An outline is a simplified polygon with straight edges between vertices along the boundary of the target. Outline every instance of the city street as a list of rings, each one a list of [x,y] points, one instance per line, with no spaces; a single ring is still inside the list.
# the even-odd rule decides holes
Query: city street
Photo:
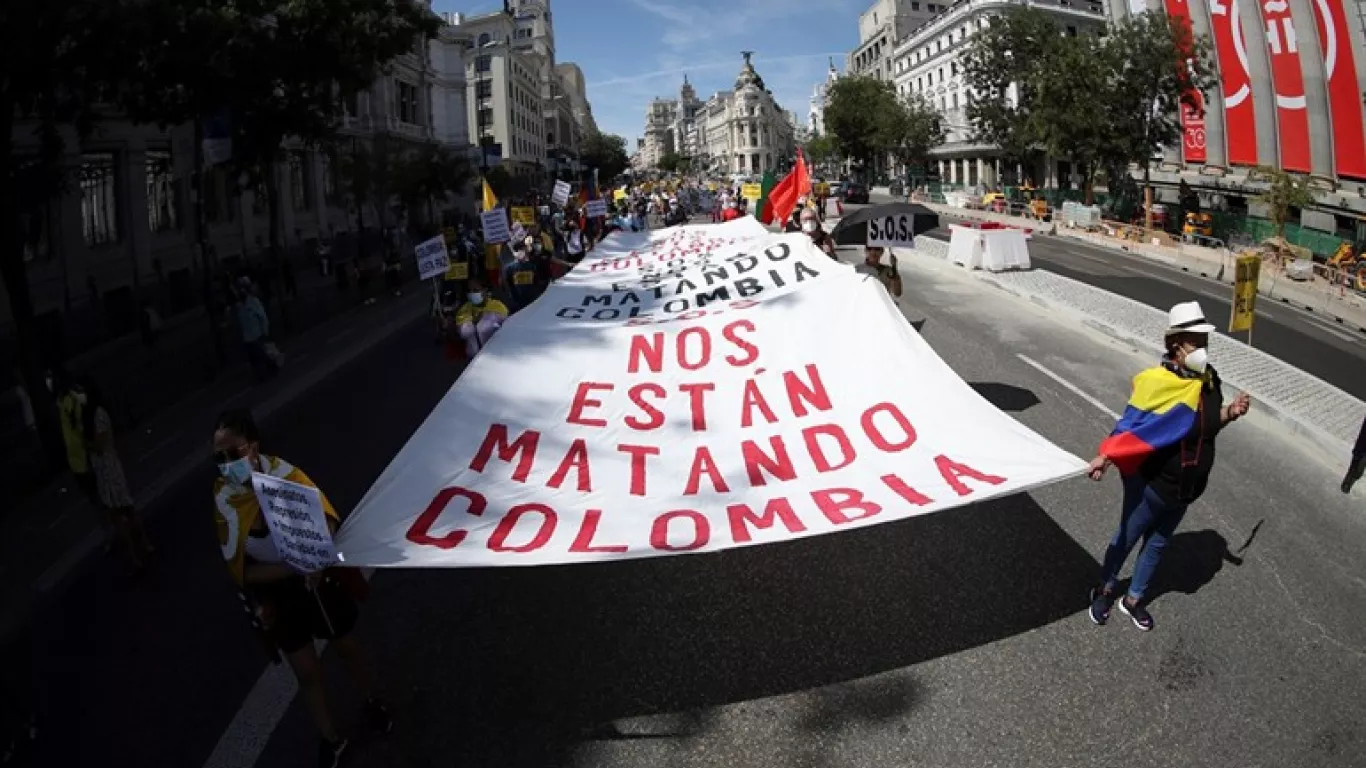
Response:
[[[1230,312],[1230,286],[1176,269],[1155,261],[1096,246],[1062,236],[1036,236],[1029,242],[1032,265],[1163,310],[1181,301],[1198,300],[1213,324],[1226,329]],[[1259,304],[1254,346],[1336,386],[1358,398],[1366,398],[1366,337],[1325,317],[1266,299]],[[942,229],[928,236],[947,241],[949,220],[941,216]],[[890,195],[874,196],[873,203],[892,202]],[[854,211],[863,206],[854,205],[847,208]]]
[[[383,571],[376,574],[361,628],[396,714],[395,730],[384,738],[365,735],[356,703],[332,657],[333,684],[356,738],[343,765],[354,766],[910,766],[1354,766],[1366,741],[1366,624],[1359,564],[1366,541],[1358,500],[1337,493],[1340,468],[1326,466],[1298,439],[1284,437],[1255,413],[1223,436],[1215,478],[1172,542],[1155,588],[1156,631],[1142,634],[1119,613],[1103,628],[1085,617],[1086,595],[1118,516],[1119,482],[1075,480],[1004,500],[847,533],[720,553],[587,566],[484,570]],[[47,716],[39,765],[201,766],[217,748],[218,765],[277,767],[311,765],[316,739],[297,699],[277,719],[244,727],[241,707],[268,666],[244,622],[213,542],[207,431],[203,474],[164,497],[153,532],[161,557],[144,581],[129,582],[117,558],[105,558],[47,609],[16,659],[33,658],[32,687]],[[1069,451],[1088,458],[1126,400],[1131,374],[1151,361],[1086,329],[1074,329],[941,263],[907,260],[902,308],[943,358],[984,397]],[[264,448],[304,467],[343,512],[353,506],[454,379],[424,323],[415,323],[312,390],[269,426]],[[1163,305],[1189,297],[1169,282],[1092,264],[1093,279],[1168,286]],[[1040,267],[1064,269],[1067,250],[1036,237],[1031,248]],[[1286,344],[1330,343],[1286,318]],[[1257,328],[1268,350],[1275,337],[1270,320]],[[1211,318],[1227,313],[1202,294]]]

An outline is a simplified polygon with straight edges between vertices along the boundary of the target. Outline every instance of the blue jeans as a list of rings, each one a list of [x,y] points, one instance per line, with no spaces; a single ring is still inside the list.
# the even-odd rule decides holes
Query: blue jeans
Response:
[[[1120,525],[1106,552],[1102,569],[1102,581],[1108,591],[1114,592],[1118,585],[1118,575],[1128,556],[1141,537],[1145,544],[1138,556],[1128,592],[1129,597],[1136,602],[1143,598],[1169,539],[1183,518],[1189,505],[1172,503],[1164,499],[1140,476],[1136,474],[1124,479],[1124,494]]]

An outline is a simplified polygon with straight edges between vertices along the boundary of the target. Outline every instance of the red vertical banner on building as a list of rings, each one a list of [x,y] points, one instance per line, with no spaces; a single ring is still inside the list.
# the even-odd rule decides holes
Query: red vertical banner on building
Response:
[[[1228,163],[1232,165],[1255,166],[1259,164],[1254,101],[1239,10],[1235,0],[1209,0],[1213,35],[1222,86]]]
[[[1183,141],[1182,150],[1184,162],[1188,164],[1204,164],[1207,159],[1204,117],[1203,118],[1204,102],[1203,96],[1197,89],[1190,89],[1186,97],[1191,103],[1181,102],[1181,119],[1183,131]],[[1177,29],[1182,31],[1188,44],[1193,41],[1193,33],[1186,0],[1165,0],[1165,10]],[[1184,51],[1180,66],[1189,66],[1189,51]]]
[[[1298,38],[1287,0],[1261,0],[1273,86],[1276,98],[1280,167],[1288,171],[1307,173],[1311,172],[1310,138]]]
[[[1315,0],[1313,4],[1325,66],[1325,73],[1332,127],[1335,172],[1340,177],[1366,179],[1366,129],[1363,125],[1361,95],[1347,17],[1342,0]]]

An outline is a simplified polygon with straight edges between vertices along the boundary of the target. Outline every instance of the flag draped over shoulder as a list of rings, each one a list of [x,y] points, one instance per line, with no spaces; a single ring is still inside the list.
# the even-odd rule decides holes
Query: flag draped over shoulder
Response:
[[[1102,442],[1099,453],[1111,459],[1123,474],[1132,474],[1150,456],[1157,451],[1180,442],[1190,431],[1196,420],[1203,383],[1201,378],[1185,378],[1162,365],[1141,371],[1134,379],[1132,395],[1124,412],[1111,435]]]

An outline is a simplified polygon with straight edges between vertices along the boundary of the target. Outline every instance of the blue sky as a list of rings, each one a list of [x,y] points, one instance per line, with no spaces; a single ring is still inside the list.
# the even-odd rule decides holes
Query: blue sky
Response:
[[[630,153],[644,126],[645,110],[653,97],[676,98],[685,71],[703,101],[717,91],[731,89],[742,62],[740,51],[754,50],[753,64],[781,105],[805,121],[812,87],[824,78],[832,55],[837,69],[843,70],[845,54],[857,45],[857,17],[870,3],[865,0],[549,0],[555,28],[557,62],[576,61],[583,70],[594,115],[601,130],[626,137]],[[502,8],[501,0],[434,0],[435,10],[479,14]]]

